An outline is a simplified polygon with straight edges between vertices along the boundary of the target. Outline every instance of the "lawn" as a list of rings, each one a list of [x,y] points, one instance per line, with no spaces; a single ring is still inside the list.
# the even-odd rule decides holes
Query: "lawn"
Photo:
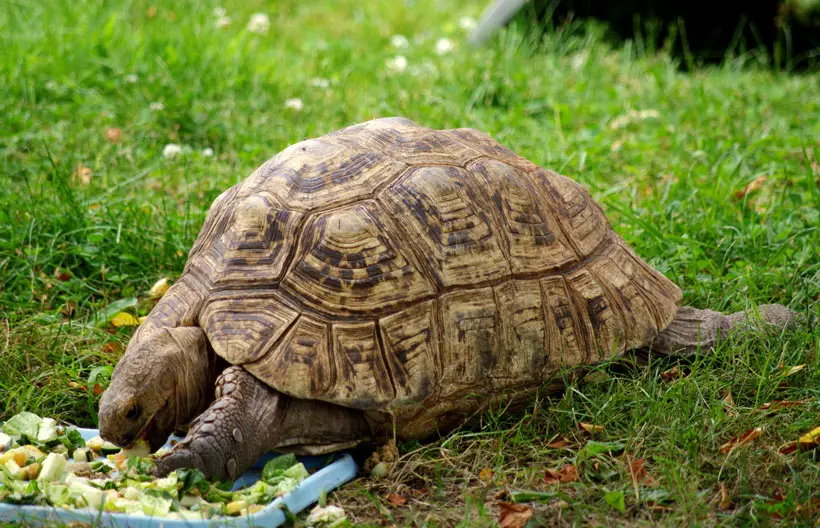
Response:
[[[226,2],[221,16],[211,2],[4,0],[0,20],[0,420],[25,409],[85,426],[95,424],[97,397],[135,327],[113,326],[103,317],[124,310],[142,316],[153,306],[147,291],[158,278],[178,278],[211,200],[287,145],[374,117],[403,115],[431,128],[472,127],[484,130],[521,155],[582,182],[603,205],[615,229],[651,263],[683,288],[685,304],[725,311],[741,310],[759,303],[781,302],[798,311],[817,314],[820,294],[820,75],[773,73],[753,57],[738,57],[719,66],[682,73],[671,59],[629,43],[615,47],[603,41],[599,28],[574,25],[537,39],[521,25],[506,31],[485,48],[472,50],[466,42],[465,17],[477,18],[485,3],[425,0]],[[779,447],[820,425],[820,332],[804,324],[790,333],[723,345],[714,353],[677,360],[629,357],[597,368],[559,393],[540,393],[522,413],[489,411],[474,428],[425,445],[400,445],[402,456],[385,480],[363,477],[328,497],[357,525],[494,526],[508,502],[523,501],[518,515],[533,524],[709,525],[818,523],[819,449],[781,455]],[[256,11],[269,15],[271,25],[265,35],[247,30],[247,22]],[[720,446],[757,427],[760,435],[733,450]],[[798,404],[763,406],[784,399]]]

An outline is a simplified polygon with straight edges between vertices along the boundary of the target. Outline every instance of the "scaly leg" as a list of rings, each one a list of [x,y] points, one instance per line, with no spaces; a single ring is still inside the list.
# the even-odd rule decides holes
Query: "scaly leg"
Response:
[[[681,307],[672,323],[656,337],[651,346],[652,351],[668,354],[687,354],[699,350],[713,350],[718,341],[728,338],[744,339],[760,331],[779,332],[793,324],[797,318],[798,314],[786,307],[778,304],[759,305],[757,311],[739,312],[727,315],[710,310],[702,310],[687,306]]]
[[[157,461],[156,476],[163,476],[178,468],[188,467],[200,469],[207,477],[223,480],[234,480],[252,466],[261,455],[278,447],[298,448],[301,444],[315,451],[322,446],[349,446],[369,439],[371,432],[361,412],[319,401],[299,400],[278,392],[257,379],[241,367],[233,366],[226,369],[216,382],[216,401],[193,422],[186,437],[167,454]]]

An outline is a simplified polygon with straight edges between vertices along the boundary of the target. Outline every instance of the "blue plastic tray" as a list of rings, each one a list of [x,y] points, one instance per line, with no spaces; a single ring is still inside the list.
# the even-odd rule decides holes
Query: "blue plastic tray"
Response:
[[[276,499],[257,513],[240,517],[218,517],[200,520],[181,520],[116,513],[100,512],[89,509],[71,509],[37,506],[19,506],[0,503],[0,523],[17,522],[25,522],[29,524],[47,524],[77,522],[89,523],[95,526],[126,528],[145,528],[162,527],[166,528],[215,526],[258,527],[278,527],[286,521],[282,507],[286,506],[291,513],[298,513],[317,501],[322,493],[332,490],[353,478],[359,469],[350,454],[341,454],[332,463],[325,465],[330,456],[297,457],[308,469],[323,468],[307,478],[292,492]],[[244,487],[252,484],[259,479],[260,472],[265,463],[273,455],[265,455],[247,472],[237,480],[234,488]],[[77,428],[86,440],[98,435],[98,431],[94,429]]]

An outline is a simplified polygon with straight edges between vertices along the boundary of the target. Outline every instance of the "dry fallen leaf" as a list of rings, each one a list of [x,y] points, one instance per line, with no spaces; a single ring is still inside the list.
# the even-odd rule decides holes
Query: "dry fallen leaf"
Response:
[[[161,278],[150,287],[149,293],[150,297],[155,298],[159,298],[163,296],[168,290],[170,286],[169,279],[167,278]]]
[[[394,507],[400,507],[406,505],[407,499],[401,495],[395,493],[391,493],[386,496],[387,501]]]
[[[654,501],[649,501],[645,504],[650,510],[656,513],[669,513],[675,511],[670,507],[655,503]]]
[[[720,454],[729,454],[737,448],[748,444],[758,437],[762,431],[762,427],[757,427],[750,430],[739,436],[732,439],[721,446],[719,450]]]
[[[759,410],[767,410],[771,411],[786,408],[801,406],[811,402],[811,400],[778,400],[770,402],[766,402],[757,409]]]
[[[677,366],[672,367],[672,368],[665,371],[660,374],[661,379],[665,381],[671,381],[675,379],[681,378],[685,376],[682,370]]]
[[[560,435],[554,439],[545,446],[552,449],[561,449],[570,446],[571,442],[564,437]]]
[[[123,351],[122,345],[120,343],[113,341],[106,343],[101,347],[101,353],[108,355],[121,355]]]
[[[107,128],[105,132],[105,136],[106,140],[112,143],[119,143],[122,139],[122,132],[120,128],[115,128]]]
[[[648,486],[654,486],[658,484],[658,481],[651,475],[647,471],[645,467],[645,459],[641,458],[635,458],[627,457],[628,460],[627,465],[633,484],[644,484]]]
[[[78,163],[76,167],[75,171],[73,175],[74,180],[79,182],[85,185],[89,185],[93,174],[93,172],[90,168]]]
[[[87,391],[88,387],[72,381],[68,383],[68,387],[74,389],[82,391]]]
[[[599,425],[594,425],[589,423],[583,422],[579,422],[578,425],[579,429],[589,434],[593,434],[601,432],[604,430],[604,427]]]
[[[68,281],[72,278],[71,277],[70,273],[66,270],[65,270],[58,267],[54,269],[54,277],[58,280],[63,282]]]
[[[92,390],[93,394],[95,395],[99,395],[103,393],[104,391],[103,387],[99,384],[94,384]]]
[[[127,326],[136,326],[140,324],[140,321],[134,316],[128,313],[124,312],[120,312],[113,317],[111,321],[112,325],[116,327]]]
[[[734,196],[737,200],[741,200],[751,193],[758,190],[765,184],[767,180],[767,176],[759,176],[747,185],[742,189],[734,193]]]
[[[727,392],[727,393],[722,399],[723,404],[730,407],[734,407],[735,404],[733,399],[733,395],[731,391],[731,390]]]
[[[146,14],[149,19],[155,17],[157,13],[157,7],[155,6],[151,6],[147,9]]]
[[[494,475],[493,471],[488,468],[482,468],[479,473],[479,478],[482,482],[487,483],[492,482]]]
[[[568,463],[559,470],[545,469],[545,483],[566,483],[579,481],[577,470],[575,466]]]
[[[70,318],[74,316],[76,310],[76,306],[74,301],[67,301],[61,310],[61,314],[66,318]]]
[[[725,511],[729,510],[731,507],[731,498],[728,493],[724,484],[722,482],[720,485],[720,490],[719,495],[720,493],[719,509]]]
[[[497,504],[500,510],[499,519],[499,524],[501,528],[523,528],[526,524],[533,514],[532,508],[525,504],[498,502]]]

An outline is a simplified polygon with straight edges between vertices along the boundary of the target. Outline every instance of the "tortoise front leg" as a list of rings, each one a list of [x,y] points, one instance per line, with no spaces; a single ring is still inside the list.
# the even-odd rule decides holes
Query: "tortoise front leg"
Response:
[[[198,468],[209,478],[224,480],[235,480],[252,466],[265,452],[286,446],[306,446],[310,451],[322,446],[349,445],[369,439],[370,430],[361,412],[317,401],[294,399],[271,388],[240,367],[233,366],[226,369],[216,382],[216,401],[193,422],[185,438],[168,453],[157,461],[156,476],[164,476],[178,468]]]

